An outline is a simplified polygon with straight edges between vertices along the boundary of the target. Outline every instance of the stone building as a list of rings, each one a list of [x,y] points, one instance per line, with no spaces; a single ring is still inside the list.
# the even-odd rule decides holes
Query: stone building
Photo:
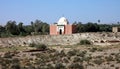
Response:
[[[120,27],[112,27],[112,32],[117,33],[115,32],[120,32]]]
[[[71,34],[76,33],[76,25],[70,25],[68,20],[64,17],[62,17],[58,20],[57,24],[54,24],[50,25],[50,35],[56,35],[67,34]]]

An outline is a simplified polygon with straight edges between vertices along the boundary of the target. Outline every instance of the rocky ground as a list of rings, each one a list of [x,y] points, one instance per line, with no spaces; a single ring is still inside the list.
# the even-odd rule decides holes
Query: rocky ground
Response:
[[[47,49],[43,50],[36,50],[36,52],[34,47],[28,47],[30,46],[24,47],[16,47],[0,48],[0,69],[33,69],[120,69],[120,45],[113,45],[105,46],[87,45],[71,45],[67,46],[47,46]]]

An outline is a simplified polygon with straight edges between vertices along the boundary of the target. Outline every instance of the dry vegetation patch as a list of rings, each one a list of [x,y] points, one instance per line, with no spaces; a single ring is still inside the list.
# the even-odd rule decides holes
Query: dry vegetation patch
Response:
[[[35,51],[30,51],[30,50],[34,50],[37,48],[33,47],[15,47],[15,51],[14,48],[7,48],[0,49],[0,52],[4,52],[4,54],[0,54],[3,56],[0,56],[0,62],[1,69],[6,69],[4,68],[13,69],[91,69],[89,68],[96,69],[94,68],[103,69],[119,69],[120,67],[120,47],[119,45],[113,46],[115,45],[109,46],[99,46],[87,45],[83,45],[65,46],[49,46],[43,47],[42,46],[42,50],[39,50],[41,48],[41,44],[40,47],[37,49],[38,51],[34,52]],[[8,50],[6,51],[4,51],[4,49]],[[24,52],[27,51],[29,50],[29,52]],[[43,48],[44,48],[45,48],[44,51]]]

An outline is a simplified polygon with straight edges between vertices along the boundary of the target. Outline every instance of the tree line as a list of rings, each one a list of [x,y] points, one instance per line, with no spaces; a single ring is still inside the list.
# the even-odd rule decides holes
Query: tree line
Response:
[[[24,23],[22,22],[18,22],[20,23],[16,24],[16,21],[11,21],[11,20],[7,22],[5,26],[0,25],[0,37],[9,37],[20,36],[35,35],[45,35],[49,34],[49,29],[50,25],[47,23],[37,19],[38,20],[36,20],[33,22],[32,20],[30,25],[24,25]],[[115,26],[120,26],[120,24],[119,23],[115,24],[102,24],[98,23],[100,24],[96,23],[90,22],[84,24],[81,22],[75,22],[72,24],[76,25],[77,33],[86,32],[112,32],[112,27]]]
[[[36,20],[33,22],[32,20],[30,25],[22,25],[25,23],[21,22],[20,21],[17,25],[16,22],[17,21],[8,21],[5,26],[1,26],[0,24],[0,37],[8,37],[21,36],[31,35],[44,34],[49,34],[49,24],[45,22],[43,22],[40,20]]]
[[[78,22],[72,23],[76,25],[77,25],[77,33],[84,32],[112,32],[112,27],[116,26],[120,26],[120,24],[101,24],[89,22],[85,24],[83,24],[80,22],[76,23]]]

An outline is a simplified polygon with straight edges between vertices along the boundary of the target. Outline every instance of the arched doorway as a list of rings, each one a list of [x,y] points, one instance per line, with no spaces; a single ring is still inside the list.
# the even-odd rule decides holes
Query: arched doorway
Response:
[[[62,33],[62,29],[60,29],[59,32],[60,36]]]

